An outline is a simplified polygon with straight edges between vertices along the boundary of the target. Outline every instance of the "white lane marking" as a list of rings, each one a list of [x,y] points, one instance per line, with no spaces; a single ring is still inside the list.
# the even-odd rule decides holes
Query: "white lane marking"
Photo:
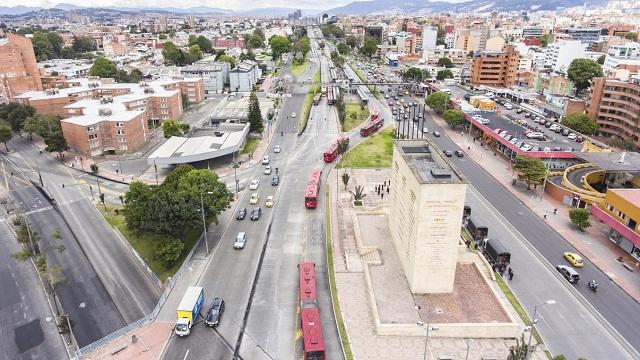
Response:
[[[188,348],[183,359],[184,360],[186,360],[190,351]]]

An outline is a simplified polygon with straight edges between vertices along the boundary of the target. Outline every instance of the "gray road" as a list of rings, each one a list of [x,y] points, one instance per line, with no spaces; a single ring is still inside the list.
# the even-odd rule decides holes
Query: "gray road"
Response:
[[[17,252],[20,248],[14,235],[10,230],[11,225],[7,224],[4,218],[0,221],[0,286],[2,290],[0,294],[0,328],[3,334],[0,338],[1,359],[63,359],[68,357],[61,337],[58,331],[51,309],[48,304],[36,272],[30,262],[13,259],[10,254]]]

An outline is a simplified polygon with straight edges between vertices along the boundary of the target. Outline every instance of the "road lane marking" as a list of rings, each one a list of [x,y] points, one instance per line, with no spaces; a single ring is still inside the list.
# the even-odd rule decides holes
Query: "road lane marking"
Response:
[[[184,360],[186,360],[189,354],[190,350],[188,348],[183,359]]]

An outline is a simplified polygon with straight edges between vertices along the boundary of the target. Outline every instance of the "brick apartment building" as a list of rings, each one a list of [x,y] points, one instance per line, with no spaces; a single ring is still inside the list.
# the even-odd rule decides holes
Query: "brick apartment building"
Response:
[[[514,85],[516,81],[516,77],[520,58],[518,51],[512,46],[506,46],[502,52],[483,52],[474,57],[472,66],[471,79],[472,84],[477,85],[487,85],[508,87]]]
[[[40,77],[40,72],[38,68],[31,40],[25,37],[9,33],[7,38],[0,39],[0,79],[2,86],[2,92],[9,100],[27,91],[39,91],[43,89]]]
[[[244,49],[245,47],[245,40],[242,38],[236,38],[238,39],[230,38],[216,38],[213,42],[213,48],[218,49],[224,49],[237,48]]]
[[[627,82],[605,78],[594,78],[592,84],[588,112],[591,117],[596,120],[599,125],[598,134],[604,136],[615,136],[635,143],[636,147],[640,147],[640,76],[637,75]]]
[[[204,98],[202,79],[165,79],[136,84],[132,83],[114,83],[112,79],[89,79],[69,79],[70,86],[66,88],[27,92],[19,96],[15,100],[26,105],[32,105],[39,113],[59,115],[64,118],[61,122],[64,137],[71,148],[81,154],[95,156],[107,153],[135,150],[147,141],[150,125],[157,125],[168,119],[178,119],[183,113],[182,100],[183,92],[194,103],[201,102]]]

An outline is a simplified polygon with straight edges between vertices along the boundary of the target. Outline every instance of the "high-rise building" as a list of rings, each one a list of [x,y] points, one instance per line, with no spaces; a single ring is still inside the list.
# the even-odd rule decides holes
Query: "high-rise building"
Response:
[[[475,56],[473,60],[471,82],[476,85],[485,85],[502,86],[506,87],[514,85],[516,81],[516,76],[520,61],[520,56],[518,51],[512,46],[506,46],[502,52],[483,52]]]
[[[549,44],[545,50],[545,62],[544,66],[558,72],[566,72],[574,59],[580,58],[584,57],[585,49],[585,44],[578,40],[569,40],[565,41],[559,41]]]
[[[424,52],[430,50],[434,50],[436,46],[437,39],[438,29],[428,25],[424,25],[422,33],[422,51]]]
[[[594,78],[592,82],[588,113],[599,125],[598,133],[602,136],[611,136],[620,138],[635,143],[636,147],[640,147],[640,76],[637,75],[631,78],[628,82],[605,78]]]
[[[31,40],[25,37],[9,33],[7,38],[0,39],[0,80],[2,83],[2,91],[6,98],[11,99],[18,95],[28,91],[39,91],[43,90],[39,72]]]

